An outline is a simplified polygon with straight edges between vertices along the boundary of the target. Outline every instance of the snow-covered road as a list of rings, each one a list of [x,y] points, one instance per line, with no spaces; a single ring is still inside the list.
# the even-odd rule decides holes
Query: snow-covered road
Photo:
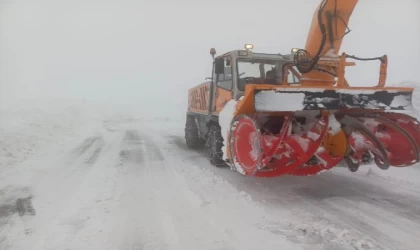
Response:
[[[205,159],[205,152],[186,149],[183,137],[184,121],[157,118],[139,119],[121,116],[115,116],[101,120],[94,126],[85,126],[83,133],[73,134],[69,140],[53,143],[21,162],[17,162],[11,167],[0,168],[0,249],[65,250],[98,249],[102,250],[149,249],[239,249],[294,249],[417,249],[420,243],[420,167],[382,171],[374,167],[362,169],[354,174],[345,169],[338,169],[311,177],[283,177],[272,179],[260,179],[245,177],[226,168],[215,168]]]

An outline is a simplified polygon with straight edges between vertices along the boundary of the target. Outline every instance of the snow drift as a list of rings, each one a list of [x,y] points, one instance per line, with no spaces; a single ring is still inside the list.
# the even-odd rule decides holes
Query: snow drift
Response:
[[[0,170],[5,167],[10,167],[17,163],[21,162],[38,152],[48,145],[55,145],[71,141],[77,135],[87,130],[95,121],[98,122],[98,109],[93,109],[81,100],[58,100],[50,101],[30,100],[17,103],[9,103],[1,106],[0,113]]]

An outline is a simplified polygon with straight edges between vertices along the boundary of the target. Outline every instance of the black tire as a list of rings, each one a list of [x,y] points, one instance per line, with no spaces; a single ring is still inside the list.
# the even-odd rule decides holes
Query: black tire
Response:
[[[203,148],[205,144],[205,140],[199,137],[199,131],[197,125],[193,116],[189,115],[188,114],[186,121],[185,128],[184,133],[185,131],[185,138],[187,146],[192,149],[196,149]]]
[[[207,139],[207,144],[206,144],[208,152],[208,158],[212,165],[220,167],[227,165],[223,159],[223,154],[222,150],[223,144],[223,138],[221,134],[221,130],[219,126],[212,124],[214,125],[210,125],[210,126]]]

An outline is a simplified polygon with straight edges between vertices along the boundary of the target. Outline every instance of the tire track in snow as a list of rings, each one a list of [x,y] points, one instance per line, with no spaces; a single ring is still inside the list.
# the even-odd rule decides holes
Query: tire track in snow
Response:
[[[128,130],[124,132],[124,137],[120,147],[119,162],[116,166],[118,173],[115,177],[116,187],[116,196],[119,204],[113,204],[111,210],[115,211],[110,216],[109,220],[104,227],[104,233],[110,241],[103,246],[112,246],[116,249],[126,250],[145,249],[166,249],[165,243],[160,237],[161,228],[160,227],[153,194],[150,189],[151,182],[145,165],[148,161],[145,146],[146,142],[136,130]]]
[[[148,175],[150,182],[150,188],[153,192],[165,239],[168,244],[169,249],[236,249],[227,234],[210,220],[201,210],[201,201],[188,188],[182,178],[174,171],[173,166],[174,163],[167,159],[161,149],[161,145],[154,140],[155,138],[142,133],[142,137],[146,139],[145,149],[147,153],[148,160],[146,164]]]
[[[60,212],[56,219],[51,221],[50,230],[45,233],[43,245],[39,245],[40,249],[57,249],[61,248],[70,249],[106,249],[110,247],[106,245],[108,239],[103,237],[102,231],[104,230],[103,226],[105,219],[111,212],[117,200],[114,176],[118,174],[115,165],[118,159],[118,154],[122,137],[122,133],[111,133],[104,139],[104,143],[100,152],[92,166],[81,176],[79,182],[72,191],[72,195],[65,207]],[[94,156],[97,150],[92,150]]]
[[[202,156],[197,158],[196,152],[192,151],[181,151],[176,149],[172,143],[178,143],[173,141],[174,137],[163,135],[163,136],[154,138],[164,150],[167,161],[171,163],[171,169],[184,185],[188,191],[192,193],[200,210],[203,217],[208,218],[211,224],[220,230],[232,243],[235,249],[257,249],[264,245],[264,249],[304,249],[304,246],[300,244],[295,244],[285,240],[281,235],[275,235],[259,228],[259,224],[267,222],[266,219],[267,212],[259,203],[255,203],[246,192],[238,191],[235,187],[219,176],[207,169],[198,167],[196,160],[200,159],[199,163],[206,166]],[[310,249],[323,249],[316,246],[311,245]]]
[[[174,179],[173,173],[169,170],[165,157],[155,142],[143,134],[130,130],[122,133],[120,144],[117,140],[112,143],[114,150],[107,150],[101,154],[103,158],[94,165],[95,170],[87,176],[77,192],[81,197],[78,201],[74,200],[53,226],[53,230],[59,232],[50,234],[52,237],[44,249],[56,249],[64,246],[70,249],[200,249],[232,249],[228,245],[218,242],[218,236],[214,242],[207,237],[214,232],[209,232],[206,218],[198,216],[185,197],[179,194],[183,189]],[[112,167],[105,165],[106,156],[113,152],[118,161],[111,163]],[[111,180],[112,186],[104,185],[103,180]],[[99,190],[91,189],[99,186]]]
[[[113,198],[107,201],[107,214],[97,213],[98,207],[105,202],[95,204],[91,212],[82,210],[78,213],[91,218],[83,222],[83,227],[66,240],[62,239],[56,242],[53,246],[64,245],[71,249],[97,249],[219,249],[232,249],[227,242],[223,240],[223,233],[218,233],[219,229],[210,229],[206,217],[197,212],[197,207],[191,205],[191,196],[185,195],[182,183],[178,182],[159,146],[148,136],[143,133],[139,133],[133,130],[129,130],[125,132],[116,154],[119,160],[114,164],[114,175],[107,175],[107,178],[114,178]],[[101,225],[100,232],[95,230],[95,225]],[[92,199],[85,198],[83,204]],[[93,245],[87,242],[96,242]],[[81,239],[78,243],[74,241]],[[95,185],[96,180],[92,180]]]
[[[87,138],[78,146],[73,150],[72,151],[78,155],[82,155],[83,153],[87,151],[87,149],[91,147],[95,142],[101,139],[103,139],[99,136],[92,136]]]

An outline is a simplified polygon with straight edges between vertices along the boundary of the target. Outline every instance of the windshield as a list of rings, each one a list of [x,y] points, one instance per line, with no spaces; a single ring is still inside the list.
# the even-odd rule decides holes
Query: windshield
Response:
[[[296,84],[300,84],[300,81],[298,77],[289,69],[288,71],[287,69],[287,83],[290,85]],[[293,68],[295,72],[299,72],[296,66],[291,67]]]
[[[241,59],[237,61],[238,67],[238,90],[245,91],[245,85],[249,83],[261,83],[274,84],[279,83],[281,78],[279,76],[281,72],[277,72],[277,68],[281,69],[281,65],[278,61],[266,60],[254,60],[256,59],[250,60]]]

